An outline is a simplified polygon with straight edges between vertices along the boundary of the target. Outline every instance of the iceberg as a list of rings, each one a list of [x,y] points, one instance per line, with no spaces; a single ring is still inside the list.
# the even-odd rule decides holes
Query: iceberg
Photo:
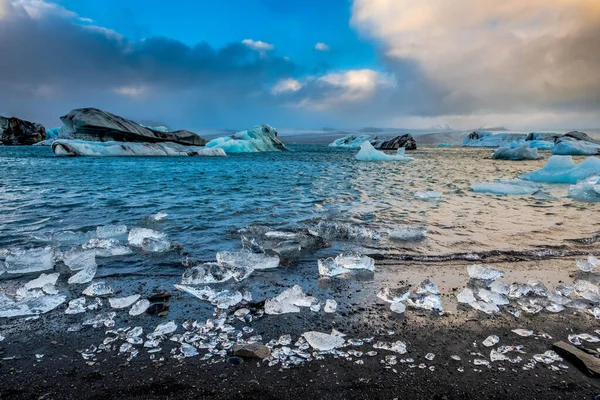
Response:
[[[552,149],[552,155],[596,155],[600,154],[600,144],[589,142],[584,141],[564,140],[559,140]]]
[[[413,160],[411,157],[404,156],[404,148],[399,148],[397,155],[390,155],[385,153],[381,151],[376,150],[369,142],[363,142],[360,147],[360,150],[356,156],[356,160],[363,161],[400,161],[405,162]]]
[[[318,267],[320,276],[331,277],[348,273],[352,270],[357,270],[361,269],[363,270],[374,271],[375,266],[374,259],[369,257],[355,254],[340,254],[334,258],[318,259]]]
[[[504,133],[494,134],[488,131],[474,131],[463,139],[463,146],[468,147],[498,147],[509,146],[513,141],[518,142],[523,141],[527,138],[527,134],[509,133]]]
[[[371,141],[371,135],[360,135],[350,134],[336,140],[329,144],[329,147],[341,148],[350,149],[355,149],[360,147],[363,142],[367,141]]]
[[[570,186],[568,190],[568,197],[572,198],[579,201],[592,202],[596,202],[600,201],[600,176],[594,175],[577,183],[577,184]]]
[[[548,160],[546,165],[541,169],[521,175],[521,179],[538,182],[559,183],[567,183],[574,184],[593,175],[600,175],[600,158],[596,157],[588,157],[581,164],[576,164],[573,160],[571,156],[551,156]]]
[[[486,182],[471,185],[471,189],[475,192],[480,193],[486,193],[498,195],[530,195],[540,190],[541,186],[537,184],[529,182],[515,180],[513,181]]]
[[[226,156],[225,152],[219,148],[208,148],[200,146],[185,146],[177,143],[167,142],[154,143],[132,142],[95,142],[89,141],[60,139],[52,143],[52,149],[55,154],[61,156],[93,156],[97,157],[102,156]]]
[[[527,142],[531,148],[536,148],[539,150],[552,150],[556,144],[552,141],[540,140],[532,140]]]
[[[238,132],[231,136],[217,138],[210,141],[204,146],[208,149],[220,149],[226,153],[248,153],[257,152],[284,151],[288,150],[283,143],[279,140],[277,131],[272,127],[266,124],[253,126],[253,128]]]
[[[544,158],[541,154],[538,153],[538,149],[533,147],[529,147],[529,143],[524,142],[515,147],[505,146],[497,149],[494,153],[492,157],[493,159],[512,160],[536,160]]]
[[[48,246],[41,248],[35,248],[27,250],[19,250],[9,251],[4,262],[5,268],[7,273],[16,274],[22,274],[35,272],[39,272],[51,269],[54,267],[54,250]]]

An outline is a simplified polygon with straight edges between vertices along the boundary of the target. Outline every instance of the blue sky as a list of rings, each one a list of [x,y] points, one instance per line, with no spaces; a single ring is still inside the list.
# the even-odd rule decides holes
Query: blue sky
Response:
[[[264,122],[279,128],[319,128],[324,126],[348,129],[368,126],[424,129],[447,124],[459,130],[498,126],[524,130],[581,129],[600,127],[600,3],[596,0],[452,0],[231,0],[225,1],[181,0],[0,0],[0,54],[11,55],[0,58],[0,115],[16,116],[54,126],[60,125],[59,117],[74,108],[97,107],[141,122],[195,130],[207,128],[240,129]]]

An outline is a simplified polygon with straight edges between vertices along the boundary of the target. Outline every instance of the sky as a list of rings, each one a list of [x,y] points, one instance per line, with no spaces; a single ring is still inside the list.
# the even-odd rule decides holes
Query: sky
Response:
[[[59,118],[74,108],[95,107],[147,124],[165,125],[174,129],[240,129],[264,122],[279,128],[315,129],[322,127],[348,128],[375,127],[421,129],[448,125],[456,129],[502,126],[519,130],[600,128],[600,1],[592,0],[419,0],[231,0],[225,2],[191,0],[0,0],[0,115],[18,117],[43,123],[48,127],[60,126]]]

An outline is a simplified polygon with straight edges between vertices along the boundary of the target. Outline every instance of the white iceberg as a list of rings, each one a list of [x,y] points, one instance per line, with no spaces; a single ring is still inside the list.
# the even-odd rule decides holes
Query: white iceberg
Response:
[[[220,149],[227,153],[250,153],[255,152],[284,151],[288,149],[285,146],[277,137],[277,131],[269,125],[264,124],[254,126],[253,128],[238,132],[231,136],[217,138],[210,141],[204,146],[208,149]]]
[[[360,150],[356,156],[356,160],[363,161],[398,161],[405,162],[413,160],[413,158],[404,156],[405,148],[399,148],[396,155],[390,155],[383,152],[375,149],[369,142],[363,142],[360,146]]]
[[[61,156],[168,156],[226,156],[225,152],[219,148],[210,148],[199,146],[186,146],[171,142],[148,143],[136,142],[97,142],[77,140],[65,140],[61,139],[52,143],[52,149],[55,154]]]
[[[319,259],[318,262],[319,275],[322,276],[331,277],[348,273],[354,270],[363,270],[374,271],[375,266],[374,259],[369,257],[355,254],[341,254],[333,258]]]
[[[504,133],[494,134],[488,131],[477,131],[470,134],[463,139],[463,146],[468,147],[495,147],[510,146],[512,142],[518,143],[523,141],[527,138],[527,134],[509,133]]]
[[[552,155],[578,155],[582,156],[589,155],[596,155],[600,154],[600,144],[589,142],[584,141],[564,140],[560,140],[552,149]]]
[[[329,147],[351,149],[360,148],[361,144],[372,139],[370,135],[360,135],[350,134],[338,139],[333,142],[329,144]]]
[[[600,176],[595,175],[581,181],[576,184],[569,187],[568,192],[569,197],[579,201],[592,202],[596,202],[600,201]]]
[[[553,156],[548,159],[546,166],[541,169],[521,175],[520,178],[537,182],[560,183],[566,183],[575,184],[579,181],[587,178],[593,175],[600,175],[600,158],[594,157],[588,157],[581,164],[576,164],[573,160],[571,156]]]
[[[523,142],[516,147],[506,146],[501,147],[496,150],[493,155],[493,159],[514,160],[536,160],[544,158],[544,156],[538,153],[538,148],[530,147],[528,142]]]
[[[54,252],[52,248],[48,246],[48,247],[30,249],[28,250],[19,250],[9,251],[6,256],[4,263],[6,272],[14,274],[21,274],[44,271],[54,268]]]
[[[534,183],[516,180],[512,181],[507,181],[487,182],[474,184],[470,185],[472,190],[477,193],[486,193],[498,195],[530,195],[541,189],[540,185]]]

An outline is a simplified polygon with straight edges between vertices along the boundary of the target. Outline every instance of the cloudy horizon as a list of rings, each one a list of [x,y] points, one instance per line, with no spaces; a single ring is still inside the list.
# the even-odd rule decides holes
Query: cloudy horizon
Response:
[[[74,108],[95,107],[148,124],[163,124],[174,129],[238,129],[264,122],[280,128],[319,128],[325,126],[344,128],[378,127],[420,129],[448,125],[457,130],[499,125],[512,129],[591,129],[600,127],[600,3],[593,0],[507,0],[503,2],[468,0],[425,0],[417,3],[407,0],[333,0],[324,4],[315,0],[280,2],[276,0],[232,1],[225,4],[179,0],[170,1],[168,9],[158,0],[97,1],[55,0],[0,0],[0,115],[18,117],[58,127],[60,117]]]

